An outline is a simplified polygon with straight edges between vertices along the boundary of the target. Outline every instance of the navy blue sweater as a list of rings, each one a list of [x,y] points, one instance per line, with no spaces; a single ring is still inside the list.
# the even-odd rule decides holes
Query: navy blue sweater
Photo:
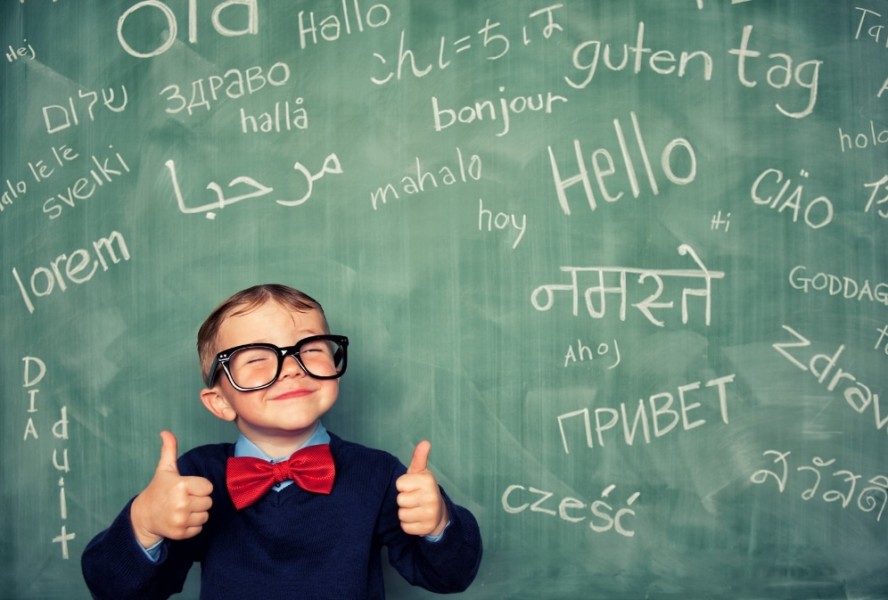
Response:
[[[395,482],[407,469],[391,454],[345,441],[331,433],[331,449],[338,472],[331,495],[311,494],[294,485],[268,495],[252,506],[238,512],[232,505],[225,483],[225,463],[234,450],[234,444],[207,445],[193,449],[179,459],[180,474],[206,477],[214,486],[209,520],[197,537],[182,541],[164,541],[159,562],[153,563],[140,547],[131,529],[129,503],[108,529],[97,535],[82,553],[82,569],[87,584],[95,598],[137,599],[166,598],[181,590],[188,571],[195,561],[201,564],[201,598],[228,598],[373,599],[384,598],[380,549],[387,546],[389,561],[408,582],[439,593],[463,591],[474,579],[481,558],[482,546],[477,522],[469,511],[456,505],[445,495],[451,523],[440,542],[432,542],[402,532],[398,519]]]

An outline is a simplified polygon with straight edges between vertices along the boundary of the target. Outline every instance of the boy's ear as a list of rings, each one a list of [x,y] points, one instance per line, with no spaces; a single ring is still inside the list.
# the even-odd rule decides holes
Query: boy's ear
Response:
[[[224,396],[214,387],[201,390],[200,395],[201,400],[204,405],[212,414],[221,419],[227,421],[234,421],[237,416],[236,412]]]

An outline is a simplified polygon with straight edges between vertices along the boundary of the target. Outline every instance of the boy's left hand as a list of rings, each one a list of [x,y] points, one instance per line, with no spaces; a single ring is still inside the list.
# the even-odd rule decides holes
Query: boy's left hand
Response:
[[[427,467],[428,458],[431,447],[430,442],[424,440],[417,445],[406,473],[396,480],[396,487],[398,491],[397,501],[399,508],[398,514],[402,530],[406,533],[419,536],[440,535],[444,530],[448,521],[447,509],[435,477]]]

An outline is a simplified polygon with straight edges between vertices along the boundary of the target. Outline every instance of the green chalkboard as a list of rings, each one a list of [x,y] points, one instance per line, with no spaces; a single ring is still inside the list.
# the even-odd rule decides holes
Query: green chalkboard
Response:
[[[3,134],[0,138],[0,308],[2,312],[0,594],[3,598],[87,598],[78,563],[83,548],[149,480],[159,454],[159,430],[174,430],[182,448],[235,439],[236,431],[203,409],[194,335],[217,301],[255,283],[282,282],[302,289],[323,302],[334,331],[351,337],[349,373],[325,426],[348,439],[389,450],[407,462],[418,439],[432,440],[431,466],[450,495],[477,515],[486,546],[481,571],[465,598],[888,598],[888,400],[888,281],[884,232],[888,213],[888,12],[886,0],[618,0],[409,2],[405,0],[12,0],[3,3],[0,66]],[[430,598],[391,576],[389,598]],[[184,596],[196,597],[196,568]]]

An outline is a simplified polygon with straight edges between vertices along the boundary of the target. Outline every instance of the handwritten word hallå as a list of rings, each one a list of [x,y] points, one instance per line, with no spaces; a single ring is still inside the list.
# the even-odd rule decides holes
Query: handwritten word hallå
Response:
[[[780,213],[787,209],[791,210],[793,224],[797,223],[802,203],[805,207],[803,215],[805,224],[812,229],[818,229],[830,224],[835,214],[831,200],[825,196],[819,196],[803,202],[803,191],[804,187],[801,183],[796,185],[791,193],[785,194],[792,184],[792,179],[788,177],[784,178],[784,173],[778,169],[768,168],[761,173],[752,184],[750,194],[753,201],[756,205],[769,207]],[[761,188],[773,189],[782,183],[776,195],[762,196],[768,192]],[[799,175],[804,178],[809,177],[808,171],[802,170]]]
[[[569,284],[546,284],[538,287],[531,293],[531,303],[536,310],[542,312],[549,311],[555,304],[555,292],[568,292],[570,301],[571,315],[579,316],[579,273],[588,273],[593,276],[597,275],[597,282],[584,290],[582,295],[588,314],[595,319],[604,317],[607,309],[606,294],[619,294],[619,319],[625,322],[628,291],[627,286],[628,274],[638,275],[637,282],[639,290],[650,279],[656,288],[640,301],[630,304],[656,326],[662,327],[666,324],[651,311],[673,309],[675,300],[661,301],[660,298],[664,291],[663,277],[703,279],[703,288],[681,288],[682,323],[687,324],[689,320],[689,297],[705,298],[703,314],[705,324],[709,327],[711,320],[711,281],[725,277],[723,272],[708,271],[692,248],[683,243],[678,250],[680,256],[690,255],[700,270],[662,270],[619,267],[561,267],[559,271],[568,273],[571,280]],[[606,285],[605,274],[615,274],[618,278],[618,286]]]
[[[847,489],[829,489],[818,496],[822,501],[828,503],[838,503],[844,509],[848,509],[857,492],[856,507],[865,513],[874,513],[876,522],[880,521],[888,503],[888,476],[879,474],[869,478],[867,486],[857,491],[858,483],[864,476],[837,467],[835,458],[826,459],[816,456],[811,459],[811,464],[797,467],[796,473],[806,472],[813,475],[813,485],[800,493],[802,500],[809,501],[817,497],[823,476],[821,469],[827,468],[832,482]],[[776,467],[757,470],[750,478],[752,482],[761,485],[773,480],[781,494],[788,488],[790,470],[788,459],[792,451],[765,450],[762,456],[773,457],[772,462]]]
[[[8,62],[13,62],[21,58],[28,58],[33,61],[36,57],[36,53],[32,45],[27,43],[27,39],[24,39],[23,44],[25,44],[24,46],[16,47],[9,45],[6,55]]]
[[[382,64],[381,75],[374,75],[370,77],[371,82],[378,85],[384,85],[392,81],[401,81],[407,74],[419,79],[425,77],[434,70],[443,71],[452,64],[450,51],[456,56],[473,49],[473,34],[460,37],[450,43],[446,37],[442,36],[439,42],[436,62],[423,62],[423,66],[418,66],[415,52],[405,46],[405,29],[400,32],[400,41],[394,66],[389,66],[389,62],[383,54],[376,53],[372,56]],[[498,60],[508,54],[512,45],[511,37],[499,29],[502,24],[487,18],[484,25],[476,32],[479,37],[477,41],[486,60]],[[563,7],[563,4],[555,4],[532,12],[527,16],[532,20],[542,16],[544,23],[541,29],[543,38],[547,40],[557,31],[563,31],[563,27],[555,21],[555,11]],[[526,25],[521,28],[523,45],[528,46],[532,41]]]
[[[226,185],[229,189],[234,188],[248,190],[243,193],[236,193],[227,197],[223,192],[222,186],[215,182],[208,183],[205,188],[215,193],[216,201],[194,207],[188,207],[183,197],[178,180],[177,171],[174,160],[170,159],[165,162],[171,178],[174,192],[181,212],[187,214],[206,213],[206,218],[213,219],[216,215],[214,209],[221,209],[244,200],[261,197],[274,193],[274,188],[267,186],[248,176],[237,176]],[[300,162],[296,162],[292,168],[299,173],[307,184],[307,189],[301,197],[294,199],[276,199],[275,202],[283,206],[291,207],[300,206],[309,200],[313,192],[314,182],[329,174],[343,174],[338,156],[334,153],[327,156],[320,170],[313,174]]]
[[[484,207],[483,199],[479,199],[478,230],[491,232],[495,229],[502,230],[510,227],[518,233],[512,245],[513,250],[518,246],[526,230],[527,224],[527,214],[521,214],[520,225],[516,215],[503,212],[498,212],[494,215],[493,211]]]
[[[306,109],[301,106],[305,100],[300,97],[294,100],[292,106],[289,100],[281,102],[275,102],[273,109],[269,111],[252,114],[247,114],[244,108],[240,108],[241,129],[244,134],[251,133],[279,133],[283,131],[304,130],[308,129],[308,117]]]
[[[846,347],[842,343],[832,355],[816,354],[805,363],[803,358],[798,357],[802,349],[811,348],[812,344],[808,338],[784,324],[782,328],[793,337],[793,341],[776,342],[771,346],[792,364],[804,371],[809,371],[816,378],[818,383],[826,386],[827,391],[834,392],[837,388],[842,387],[842,396],[851,408],[862,415],[871,405],[873,410],[876,429],[881,429],[888,424],[888,415],[882,417],[879,396],[873,393],[869,386],[858,380],[856,376],[838,366],[827,384],[829,376]]]
[[[566,522],[577,524],[582,523],[588,519],[588,527],[598,534],[613,531],[624,537],[634,537],[635,531],[627,526],[624,520],[636,515],[635,510],[631,508],[640,496],[640,492],[634,492],[626,499],[622,508],[616,509],[610,496],[616,488],[615,484],[608,485],[603,489],[599,499],[589,502],[567,496],[557,501],[553,497],[556,493],[539,489],[533,486],[512,484],[505,489],[500,500],[504,511],[515,516],[526,511],[557,517]]]
[[[596,191],[586,164],[586,155],[579,140],[575,139],[573,143],[577,174],[564,178],[561,174],[552,146],[548,146],[552,174],[558,200],[563,212],[570,216],[571,210],[567,195],[568,190],[579,184],[590,209],[594,211],[598,205],[595,192],[607,203],[615,203],[622,199],[626,189],[614,190],[623,181],[610,179],[619,173],[613,155],[606,148],[597,148],[589,155]],[[689,141],[683,138],[675,138],[662,149],[659,163],[660,171],[674,185],[687,185],[696,179],[696,155]],[[616,118],[613,123],[622,161],[623,175],[633,198],[638,198],[642,192],[637,173],[639,169],[629,149],[621,122]],[[637,151],[640,156],[650,190],[655,196],[659,194],[659,186],[636,114],[630,113]],[[682,162],[683,173],[676,173],[674,162]],[[679,148],[683,150],[682,155],[673,156]]]
[[[378,210],[380,205],[387,205],[390,196],[396,200],[400,198],[399,190],[404,195],[413,196],[438,187],[440,179],[440,184],[448,187],[458,184],[464,184],[480,180],[482,176],[482,160],[479,155],[473,154],[465,158],[460,147],[456,147],[456,164],[441,166],[435,171],[425,169],[420,158],[415,157],[415,169],[400,179],[400,189],[390,182],[370,193],[370,200],[373,210]]]
[[[68,97],[67,106],[57,104],[45,105],[42,110],[47,133],[52,134],[69,128],[73,125],[79,125],[80,119],[78,115],[78,108],[82,109],[79,102],[75,104],[75,97]],[[128,102],[128,94],[125,86],[121,86],[122,94],[122,100],[115,106],[115,91],[111,88],[103,89],[101,93],[103,105],[112,112],[119,113],[124,111]],[[95,121],[95,116],[93,110],[99,99],[98,92],[79,90],[78,99],[89,99],[86,109],[90,121]]]
[[[131,258],[123,235],[115,230],[107,236],[92,242],[91,249],[79,248],[69,254],[61,254],[49,262],[49,266],[35,267],[24,283],[16,267],[12,268],[12,275],[19,289],[28,312],[34,314],[35,306],[31,294],[36,298],[46,297],[52,294],[57,287],[62,292],[66,291],[69,282],[78,285],[86,283],[92,279],[100,266],[103,271],[108,271],[109,263],[115,265],[122,261],[127,261]]]
[[[500,97],[497,105],[491,100],[482,100],[458,109],[440,108],[437,96],[432,96],[433,127],[436,132],[449,128],[456,123],[469,124],[476,122],[502,120],[502,128],[495,136],[502,137],[510,132],[511,114],[517,115],[525,112],[534,112],[546,114],[552,114],[552,106],[555,101],[567,103],[567,98],[549,92],[526,96],[517,96],[510,99]],[[503,94],[506,88],[500,85],[499,90]]]
[[[805,265],[796,265],[789,272],[788,280],[791,287],[800,290],[805,293],[822,293],[835,297],[840,297],[851,300],[875,302],[888,306],[888,282],[879,282],[874,285],[867,279],[860,280],[847,276],[842,276],[821,272],[810,273]]]
[[[710,380],[704,384],[700,381],[682,385],[677,388],[678,405],[672,392],[658,392],[645,399],[639,399],[633,416],[629,401],[620,403],[619,408],[598,407],[591,410],[587,407],[559,415],[557,420],[565,454],[570,454],[566,422],[579,417],[585,448],[605,447],[605,433],[609,431],[615,440],[622,440],[627,446],[632,446],[639,435],[643,443],[648,444],[675,431],[689,431],[709,423],[706,419],[692,413],[704,407],[700,401],[689,402],[689,397],[702,389],[717,388],[717,413],[724,424],[729,425],[728,402],[726,386],[734,381],[735,373]],[[591,421],[594,414],[594,427]]]
[[[612,346],[607,342],[600,342],[595,348],[594,353],[592,346],[584,343],[581,339],[577,339],[576,345],[570,344],[565,355],[563,366],[566,368],[573,364],[587,362],[592,362],[608,355],[612,349],[615,355],[613,364],[609,365],[607,369],[612,369],[616,367],[620,364],[621,360],[619,345],[615,338]]]

